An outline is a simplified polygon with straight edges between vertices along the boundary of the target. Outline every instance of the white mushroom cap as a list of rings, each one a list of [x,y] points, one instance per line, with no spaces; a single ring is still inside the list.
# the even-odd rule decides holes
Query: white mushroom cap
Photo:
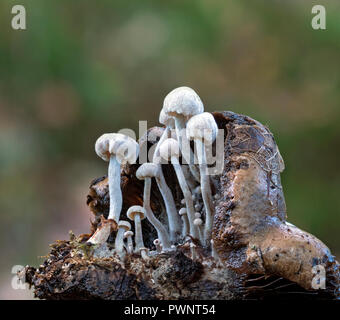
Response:
[[[167,160],[171,159],[172,156],[179,158],[180,154],[180,150],[178,141],[174,139],[170,138],[164,141],[160,147],[159,152],[160,152],[160,156],[165,160]]]
[[[131,230],[131,224],[127,221],[120,220],[118,224],[118,228],[123,228],[128,231]]]
[[[143,180],[147,178],[150,178],[158,176],[159,172],[159,167],[157,164],[153,163],[145,163],[141,165],[136,172],[136,176],[139,180]]]
[[[187,214],[187,209],[185,208],[181,208],[179,211],[179,215]]]
[[[139,153],[139,146],[137,142],[133,139],[125,135],[117,133],[107,133],[109,134],[104,134],[97,139],[95,146],[95,150],[98,156],[102,158],[105,161],[109,161],[111,155],[115,155],[118,161],[122,163],[128,162],[129,164],[135,163]]]
[[[128,232],[127,230],[124,234],[124,238],[132,237],[134,234],[130,229]]]
[[[201,216],[200,212],[195,212],[195,218],[201,218]]]
[[[194,225],[198,226],[202,225],[203,222],[202,219],[198,218],[197,217],[194,221]]]
[[[210,144],[214,142],[217,136],[218,128],[214,118],[212,114],[207,112],[205,112],[194,116],[187,122],[186,133],[189,139],[193,140],[196,139],[204,140],[205,143]]]
[[[162,109],[159,116],[159,122],[164,125],[173,129],[175,128],[175,124],[174,119],[166,114],[163,109]]]
[[[201,186],[198,186],[194,189],[195,193],[201,194],[199,193],[203,192],[201,190]]]
[[[188,87],[180,87],[173,90],[165,97],[163,105],[163,109],[166,115],[175,116],[178,114],[180,114],[188,118],[195,115],[203,112],[204,108],[203,104],[200,98],[194,90]]]
[[[135,206],[131,206],[128,210],[126,214],[127,216],[130,220],[134,220],[135,215],[138,214],[140,215],[141,220],[145,218],[145,211],[143,207],[137,205]]]

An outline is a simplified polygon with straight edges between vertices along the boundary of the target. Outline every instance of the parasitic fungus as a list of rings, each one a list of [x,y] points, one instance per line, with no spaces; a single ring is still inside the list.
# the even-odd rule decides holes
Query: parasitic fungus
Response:
[[[132,164],[136,162],[139,151],[139,147],[136,141],[129,137],[122,134],[114,133],[104,134],[96,140],[95,149],[98,156],[104,160],[109,162],[108,172],[109,186],[110,204],[108,220],[114,220],[117,224],[119,221],[122,206],[121,180],[120,176],[121,164],[127,163]],[[89,239],[88,242],[93,244],[104,243],[110,234],[110,225],[108,224],[100,229],[99,234],[94,237]],[[101,242],[97,242],[99,238]]]
[[[150,204],[151,180],[154,177],[158,175],[158,171],[159,167],[155,164],[151,163],[145,163],[140,166],[136,172],[136,177],[140,180],[144,180],[144,192],[143,203],[145,211],[146,216],[150,222],[155,228],[157,232],[159,238],[162,244],[163,249],[166,250],[170,248],[170,241],[168,233],[166,229],[162,223],[156,218],[152,211]],[[173,229],[171,230],[176,230],[180,227],[176,225],[177,219],[175,222],[170,214],[168,215],[169,221],[169,226],[171,225]]]
[[[127,241],[126,249],[129,254],[133,253],[133,245],[132,236],[134,235],[133,231],[129,230],[124,233],[124,238],[128,240]]]
[[[186,130],[185,132],[186,123],[191,117],[204,111],[204,107],[202,102],[200,98],[194,90],[188,87],[180,87],[171,91],[164,99],[163,108],[165,115],[173,118],[175,122],[176,133],[179,144],[183,157],[189,165],[190,170],[193,176],[198,183],[200,180],[199,173],[192,161],[194,160],[194,154],[191,149],[190,144],[186,136]]]
[[[138,252],[140,249],[145,247],[144,244],[143,238],[141,220],[145,219],[145,211],[143,207],[137,205],[129,208],[126,215],[130,220],[134,221],[135,225],[135,252]]]
[[[194,116],[187,122],[186,132],[189,139],[194,140],[200,169],[200,189],[204,204],[206,214],[205,219],[204,240],[207,244],[211,236],[211,232],[213,220],[214,209],[211,189],[210,184],[210,178],[207,172],[207,165],[205,148],[211,147],[216,138],[218,129],[217,125],[214,118],[210,113],[205,112]]]
[[[179,215],[182,219],[183,226],[182,231],[182,236],[183,238],[187,235],[189,234],[189,223],[187,213],[187,209],[183,207],[179,211]],[[185,205],[185,200],[184,203]]]
[[[124,252],[124,234],[130,230],[131,230],[131,224],[127,221],[120,220],[118,224],[118,229],[115,241],[115,249],[118,254],[118,255],[123,256]]]
[[[160,155],[163,159],[168,161],[170,160],[175,170],[177,178],[185,200],[188,215],[190,234],[192,236],[195,238],[198,238],[198,233],[195,227],[193,222],[194,218],[194,210],[192,196],[191,192],[184,177],[182,169],[179,160],[180,153],[179,144],[176,140],[170,138],[165,140],[160,147]]]

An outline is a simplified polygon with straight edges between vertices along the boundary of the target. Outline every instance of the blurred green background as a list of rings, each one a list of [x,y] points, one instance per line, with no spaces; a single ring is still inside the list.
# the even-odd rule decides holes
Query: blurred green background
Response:
[[[138,120],[147,120],[150,127],[158,124],[158,115],[165,95],[175,87],[185,85],[194,88],[200,95],[207,111],[228,110],[249,115],[269,126],[275,136],[286,165],[282,178],[288,210],[289,221],[321,238],[339,258],[340,252],[340,150],[340,1],[272,1],[244,0],[222,1],[216,0],[126,1],[44,0],[18,1],[1,0],[0,5],[0,273],[0,299],[29,299],[33,295],[27,290],[12,290],[12,265],[39,265],[49,250],[48,244],[57,239],[66,239],[71,228],[76,234],[88,232],[90,214],[85,202],[89,184],[92,179],[106,173],[107,167],[94,153],[94,142],[103,132],[115,132],[122,128],[138,129]],[[27,31],[16,31],[11,28],[11,7],[16,4],[24,4],[27,12]],[[327,30],[314,31],[311,27],[311,9],[314,4],[324,4],[327,11]]]

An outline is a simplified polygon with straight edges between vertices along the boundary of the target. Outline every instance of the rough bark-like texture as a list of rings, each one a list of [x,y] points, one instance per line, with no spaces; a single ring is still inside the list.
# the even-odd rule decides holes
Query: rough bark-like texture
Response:
[[[189,245],[195,239],[184,239],[172,253],[153,255],[146,261],[136,254],[126,255],[123,261],[113,254],[110,247],[114,239],[114,232],[106,247],[100,251],[84,244],[90,235],[82,235],[69,241],[60,241],[54,244],[47,260],[37,270],[31,267],[26,268],[26,281],[34,286],[36,296],[45,299],[218,299],[281,298],[334,299],[340,296],[340,272],[339,265],[326,247],[320,240],[296,227],[286,223],[286,208],[279,174],[285,167],[271,132],[260,123],[248,117],[230,112],[214,112],[214,116],[219,128],[225,130],[224,156],[225,160],[223,174],[211,177],[215,208],[212,235],[220,261],[213,260],[209,248],[196,247],[194,257]],[[87,202],[95,218],[92,224],[91,235],[101,223],[101,215],[107,218],[109,206],[107,178],[103,177],[92,181]],[[143,183],[136,178],[135,174],[138,164],[122,168],[121,184],[123,195],[122,217],[126,220],[125,213],[131,205],[142,205],[143,193]],[[174,196],[177,208],[181,208],[180,201],[183,197],[171,165],[162,165],[164,174]],[[151,207],[161,221],[166,222],[166,214],[160,193],[153,181],[152,186]],[[327,284],[325,290],[312,289],[313,269],[315,265],[322,265],[326,271]],[[149,149],[156,143],[163,132],[163,128],[151,128],[140,141],[140,147]],[[145,219],[142,223],[145,246],[155,250],[152,243],[157,234]]]

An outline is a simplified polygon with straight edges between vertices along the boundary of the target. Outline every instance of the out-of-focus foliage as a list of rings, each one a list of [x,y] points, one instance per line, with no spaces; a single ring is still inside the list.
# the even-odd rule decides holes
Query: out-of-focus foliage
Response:
[[[193,0],[150,1],[31,0],[23,1],[27,12],[27,31],[15,31],[11,29],[11,8],[17,1],[1,0],[0,5],[0,231],[1,248],[0,271],[0,297],[18,297],[19,292],[11,289],[10,282],[12,264],[40,264],[38,256],[48,252],[48,244],[58,238],[66,238],[69,228],[78,233],[88,232],[89,213],[85,203],[88,185],[92,178],[105,174],[107,165],[95,155],[93,148],[96,137],[105,132],[113,132],[123,128],[138,130],[138,120],[148,120],[149,126],[156,125],[164,96],[175,87],[185,85],[192,87],[200,94],[207,111],[228,110],[246,114],[268,125],[275,135],[286,165],[282,178],[290,221],[320,238],[335,252],[340,252],[340,171],[339,167],[340,117],[340,1],[253,1]],[[314,4],[325,4],[327,12],[327,30],[316,31],[311,28],[311,9]]]

